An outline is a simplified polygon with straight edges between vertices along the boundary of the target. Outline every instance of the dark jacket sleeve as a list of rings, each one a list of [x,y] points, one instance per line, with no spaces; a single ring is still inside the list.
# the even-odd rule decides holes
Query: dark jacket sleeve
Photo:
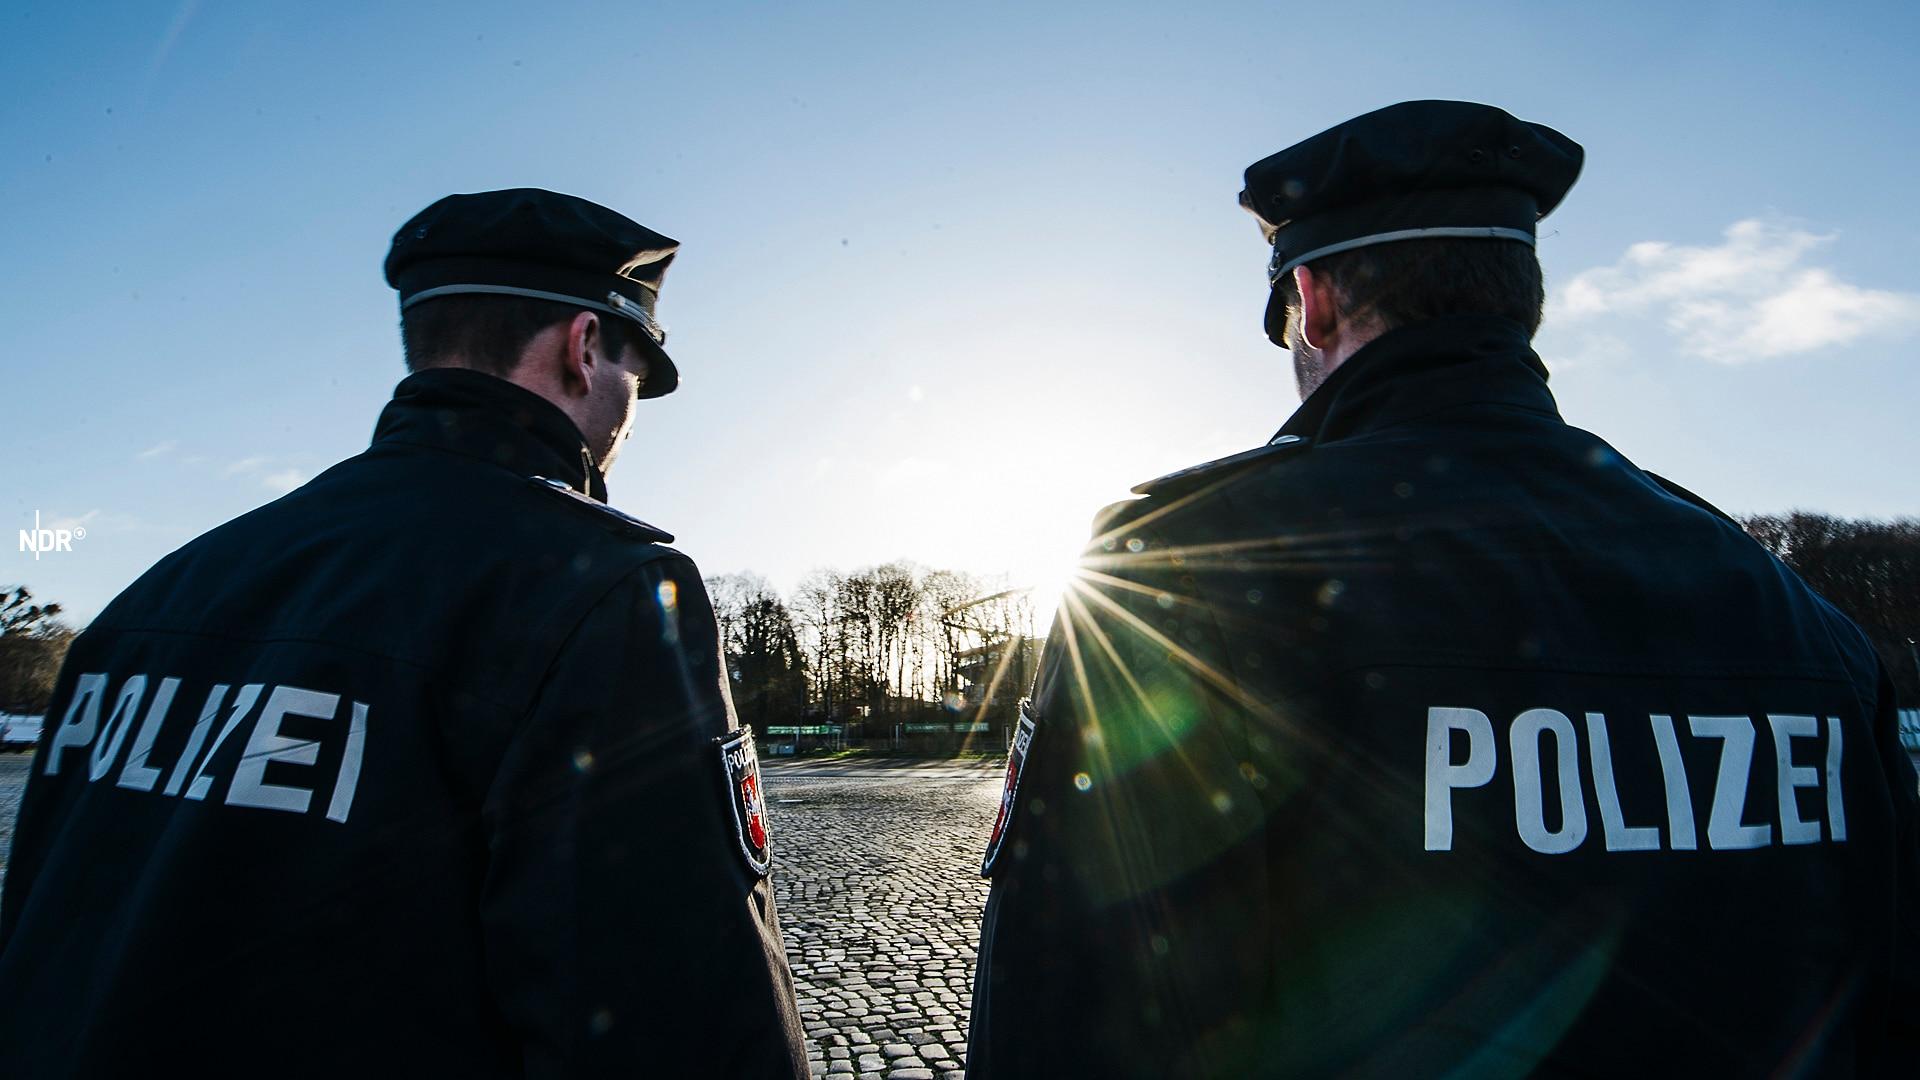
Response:
[[[1890,977],[1883,1020],[1884,1039],[1877,1040],[1866,1055],[1873,1064],[1863,1075],[1906,1075],[1920,1057],[1920,1007],[1920,784],[1911,758],[1899,738],[1896,688],[1886,668],[1880,665],[1874,732],[1892,803],[1896,892],[1894,899],[1895,939],[1891,944]]]
[[[737,725],[723,679],[714,617],[698,572],[686,558],[670,553],[630,573],[588,612],[560,650],[491,787],[485,813],[489,847],[483,914],[489,981],[531,1076],[621,1075],[781,1077],[807,1074],[791,976],[781,943],[770,881],[749,867],[740,849],[719,739]]]
[[[1170,545],[1147,528],[1113,535],[1120,542],[1091,548],[1055,619],[1032,698],[1036,729],[1005,840],[992,868],[993,882],[983,928],[969,1043],[969,1077],[1236,1075],[1244,1032],[1209,1028],[1211,1019],[1245,1012],[1259,997],[1266,948],[1249,906],[1265,889],[1258,798],[1249,786],[1238,703],[1217,630]]]

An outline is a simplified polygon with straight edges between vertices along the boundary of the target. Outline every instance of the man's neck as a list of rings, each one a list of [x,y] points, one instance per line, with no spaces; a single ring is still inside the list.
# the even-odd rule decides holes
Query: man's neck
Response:
[[[1342,328],[1342,332],[1336,335],[1325,350],[1294,350],[1296,378],[1302,402],[1306,400],[1344,364],[1362,349],[1380,336],[1384,331],[1376,324],[1371,323]]]

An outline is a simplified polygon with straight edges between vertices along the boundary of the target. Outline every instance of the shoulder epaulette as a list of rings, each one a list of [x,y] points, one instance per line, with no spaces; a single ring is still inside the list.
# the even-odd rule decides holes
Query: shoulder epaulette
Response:
[[[1310,440],[1295,435],[1279,435],[1266,445],[1179,470],[1135,486],[1130,490],[1139,495],[1166,496],[1180,494],[1222,478],[1252,463],[1306,448]]]
[[[604,523],[616,526],[622,533],[645,542],[662,544],[673,542],[673,535],[613,507],[586,496],[562,481],[539,476],[532,476],[527,479],[535,486],[565,499],[570,503],[599,515]]]
[[[1646,475],[1652,479],[1671,495],[1702,509],[1729,523],[1739,526],[1739,522],[1729,515],[1703,498],[1683,487],[1657,474],[1647,472]]]

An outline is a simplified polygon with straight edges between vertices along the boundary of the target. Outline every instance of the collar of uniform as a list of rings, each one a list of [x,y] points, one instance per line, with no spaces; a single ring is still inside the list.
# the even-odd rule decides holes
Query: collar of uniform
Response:
[[[1393,329],[1359,349],[1304,402],[1275,436],[1297,436],[1318,445],[1399,423],[1448,408],[1468,404],[1505,404],[1558,417],[1556,404],[1547,384],[1548,372],[1532,349],[1523,326],[1509,319],[1487,316],[1452,316]]]
[[[550,401],[507,380],[469,369],[435,368],[410,374],[397,385],[394,396],[380,415],[372,443],[396,443],[432,447],[484,460],[524,475],[536,475],[565,481],[571,487],[603,503],[608,497],[603,476],[592,463],[592,454],[572,420]]]

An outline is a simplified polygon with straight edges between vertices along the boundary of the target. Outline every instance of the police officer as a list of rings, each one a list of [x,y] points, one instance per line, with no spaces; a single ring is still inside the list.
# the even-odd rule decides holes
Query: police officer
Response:
[[[76,641],[57,684],[18,824],[0,922],[0,1074],[9,1078],[159,1074],[494,1076],[540,1075],[805,1076],[806,1062],[768,877],[770,844],[751,737],[733,718],[702,578],[665,532],[607,506],[604,475],[631,429],[636,399],[664,396],[679,384],[654,308],[676,242],[583,198],[529,189],[449,196],[421,212],[396,233],[385,273],[399,291],[408,374],[380,417],[370,447],[285,497],[211,531],[168,556],[113,601]]]
[[[984,872],[992,878],[975,990],[969,1076],[983,1078],[1081,1076],[1796,1075],[1912,1074],[1919,975],[1915,772],[1896,742],[1893,688],[1861,633],[1719,512],[1561,419],[1531,341],[1543,308],[1534,228],[1574,183],[1583,150],[1560,133],[1484,105],[1424,100],[1365,114],[1250,166],[1242,198],[1272,243],[1267,333],[1293,356],[1304,402],[1268,445],[1153,481],[1102,515],[1053,630],[1015,746]]]

